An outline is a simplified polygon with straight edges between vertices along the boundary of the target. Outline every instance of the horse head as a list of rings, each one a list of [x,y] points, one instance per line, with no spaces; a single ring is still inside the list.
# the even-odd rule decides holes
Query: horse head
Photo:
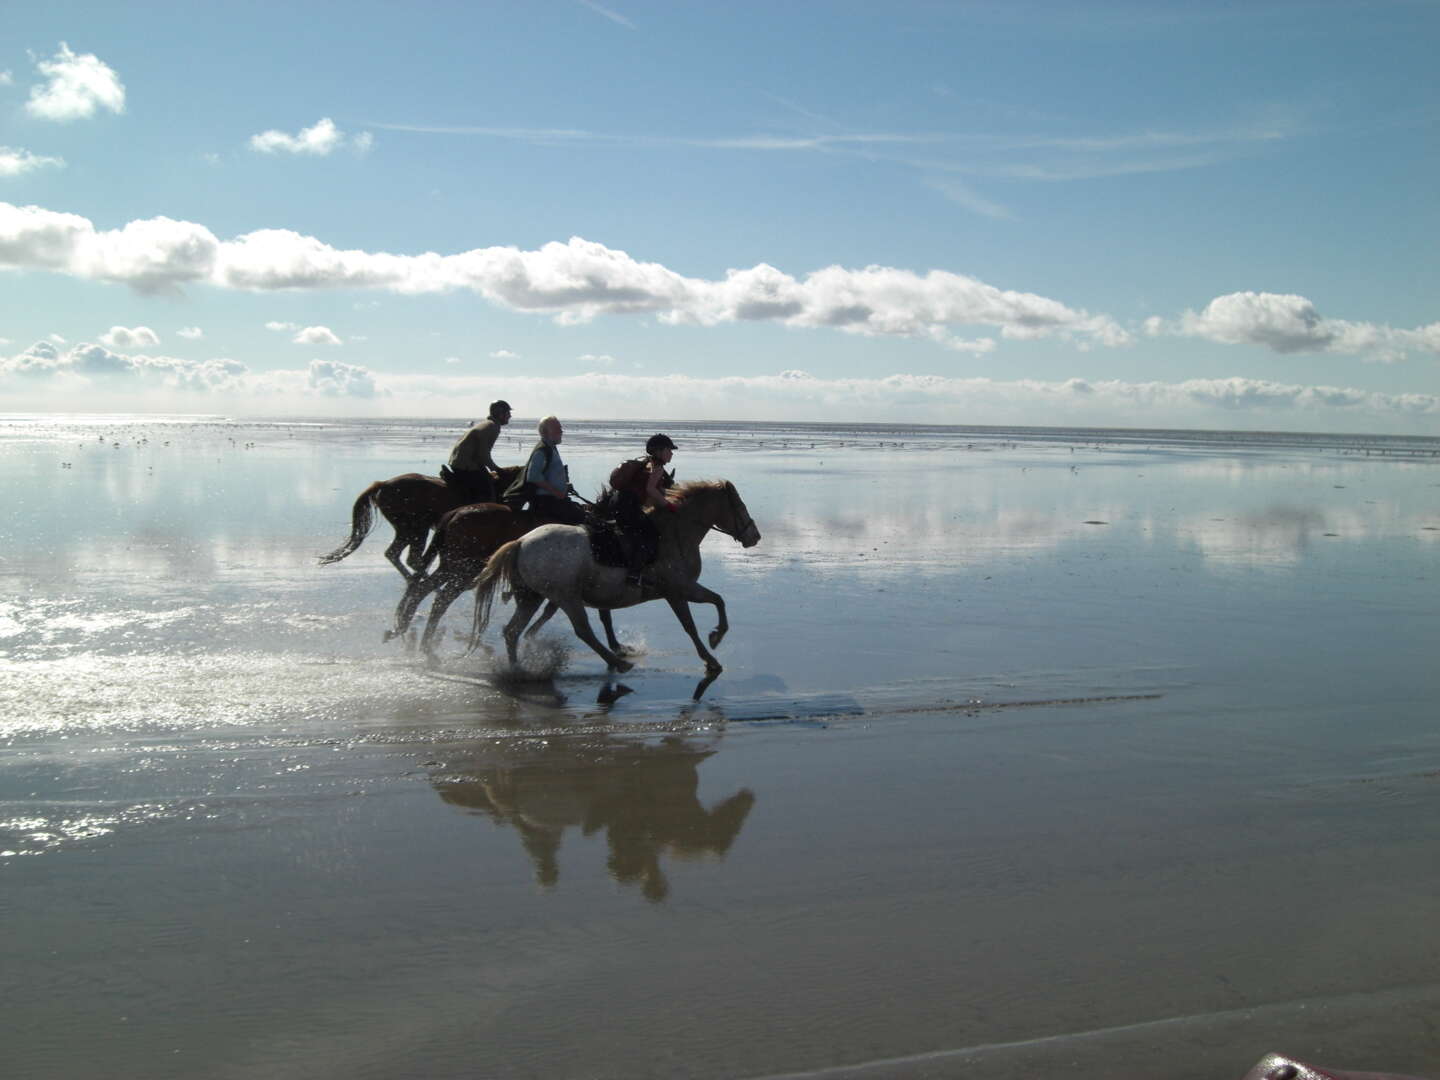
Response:
[[[733,483],[727,480],[724,484],[729,517],[729,528],[722,525],[716,525],[747,549],[759,543],[761,539],[760,532]]]

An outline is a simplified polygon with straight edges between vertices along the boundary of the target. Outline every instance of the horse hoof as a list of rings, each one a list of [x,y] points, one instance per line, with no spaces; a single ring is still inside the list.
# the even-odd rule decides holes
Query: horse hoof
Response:
[[[628,672],[634,668],[634,663],[621,659],[617,659],[615,663],[611,666],[611,670],[620,673]]]
[[[400,632],[386,629],[383,634],[382,643],[387,643],[397,637],[401,636]]]
[[[718,629],[712,631],[708,637],[708,641],[711,648],[717,648],[724,636],[724,632]]]

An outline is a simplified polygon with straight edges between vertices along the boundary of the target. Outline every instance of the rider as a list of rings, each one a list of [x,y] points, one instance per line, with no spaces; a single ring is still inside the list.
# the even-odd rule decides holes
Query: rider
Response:
[[[563,428],[558,418],[552,415],[543,419],[538,426],[539,441],[532,451],[525,467],[505,493],[505,501],[517,508],[528,499],[531,510],[548,521],[569,524],[582,524],[585,516],[584,509],[569,500],[569,495],[575,493],[569,482],[568,470],[561,458],[557,448],[563,439]]]
[[[650,515],[643,512],[645,508],[674,511],[676,505],[667,500],[664,493],[671,483],[674,475],[665,471],[677,447],[667,434],[656,434],[646,441],[646,458],[626,460],[611,473],[611,486],[614,492],[613,505],[617,526],[632,540],[626,552],[628,579],[632,585],[640,585],[641,572],[654,558],[658,549],[658,531]]]
[[[441,468],[442,479],[456,487],[474,503],[498,501],[494,482],[499,470],[491,454],[502,429],[511,419],[511,407],[505,400],[497,400],[490,405],[487,419],[474,425],[456,442],[450,454],[447,465]]]

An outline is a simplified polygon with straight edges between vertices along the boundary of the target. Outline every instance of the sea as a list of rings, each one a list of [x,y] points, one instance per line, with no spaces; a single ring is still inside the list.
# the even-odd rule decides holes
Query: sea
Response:
[[[376,479],[437,469],[472,418],[395,420],[0,414],[0,1012],[5,1076],[141,1078],[782,1077],[1237,1078],[1270,1050],[1338,1067],[1440,1075],[1440,940],[1435,933],[1440,869],[1440,438],[1136,429],[566,420],[562,456],[586,496],[658,429],[675,439],[677,480],[732,480],[763,535],[750,550],[715,532],[704,542],[702,583],[724,596],[730,625],[713,681],[666,604],[615,612],[635,669],[616,676],[557,618],[511,666],[493,625],[479,652],[466,654],[471,605],[464,596],[445,615],[439,659],[428,663],[410,636],[384,641],[405,583],[381,553],[393,535],[382,518],[354,555],[319,565],[349,535],[356,497]],[[523,461],[535,423],[517,418],[496,448],[499,461]],[[694,607],[702,635],[716,613]]]

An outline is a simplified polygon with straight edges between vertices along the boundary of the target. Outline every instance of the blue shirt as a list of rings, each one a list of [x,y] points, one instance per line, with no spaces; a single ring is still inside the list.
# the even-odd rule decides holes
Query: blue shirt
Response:
[[[542,480],[563,492],[568,485],[568,471],[564,465],[557,448],[542,440],[532,452],[527,464],[525,479],[533,484]],[[545,461],[545,447],[550,448],[550,461],[547,469]],[[549,495],[551,493],[542,489],[541,494]]]

